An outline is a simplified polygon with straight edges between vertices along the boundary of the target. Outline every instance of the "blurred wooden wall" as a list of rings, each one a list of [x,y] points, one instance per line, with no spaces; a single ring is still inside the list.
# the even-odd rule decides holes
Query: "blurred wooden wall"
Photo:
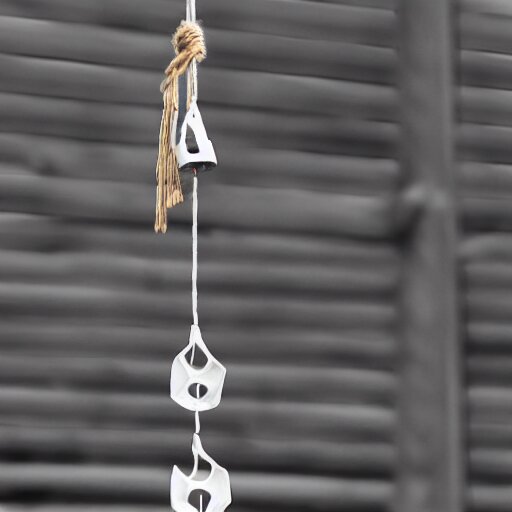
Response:
[[[508,288],[512,286],[512,221],[507,195],[510,188],[509,107],[512,8],[503,0],[464,0],[454,9],[431,11],[423,1],[426,16],[446,16],[446,26],[436,27],[425,49],[420,36],[410,43],[426,65],[412,69],[400,49],[415,14],[395,0],[198,0],[198,13],[206,29],[209,56],[200,69],[200,108],[221,165],[200,181],[200,319],[205,340],[229,370],[221,407],[203,415],[203,439],[208,451],[232,473],[235,512],[309,512],[360,511],[433,512],[432,503],[445,503],[438,512],[505,511],[512,498],[510,343]],[[171,464],[189,465],[193,417],[167,398],[171,359],[187,343],[190,324],[190,203],[171,211],[167,237],[153,234],[154,174],[161,104],[158,86],[171,55],[170,36],[184,14],[184,0],[0,0],[0,508],[4,512],[157,512],[168,510],[168,483]],[[453,230],[440,236],[422,213],[429,188],[422,182],[436,160],[417,156],[444,150],[436,184],[452,207],[442,211]],[[442,465],[455,468],[460,505],[445,496],[451,484],[441,483],[435,473]],[[416,331],[421,301],[441,296],[442,318],[429,317]],[[434,103],[438,91],[445,92],[452,118]],[[414,110],[415,91],[425,93],[424,117]],[[428,246],[428,266],[409,248]],[[446,384],[457,395],[457,407],[443,399]],[[454,327],[445,338],[434,333],[444,322]],[[445,191],[444,171],[453,175],[455,189]],[[434,126],[423,138],[411,127]],[[429,72],[429,61],[442,54],[441,64]],[[435,362],[448,355],[449,364],[438,370]],[[428,77],[434,88],[414,89]],[[428,223],[426,231],[418,229],[418,217]],[[418,281],[407,279],[416,265]]]
[[[512,219],[510,206],[512,197],[512,66],[512,6],[510,2],[494,0],[490,1],[463,0],[460,11],[460,86],[458,93],[460,123],[457,128],[459,191],[458,195],[463,229],[460,266],[462,285],[461,301],[465,311],[465,339],[467,352],[468,446],[469,479],[468,486],[470,511],[489,512],[508,510],[512,502],[512,308]]]

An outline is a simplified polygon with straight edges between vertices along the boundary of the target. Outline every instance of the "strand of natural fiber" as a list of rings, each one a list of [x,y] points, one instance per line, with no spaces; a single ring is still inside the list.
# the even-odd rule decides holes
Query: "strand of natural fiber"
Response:
[[[163,95],[163,110],[160,131],[158,160],[156,170],[157,187],[155,229],[156,233],[165,233],[167,229],[167,209],[184,201],[181,185],[177,160],[171,140],[172,127],[178,112],[179,100],[178,78],[184,74],[194,60],[200,62],[206,58],[206,49],[203,31],[197,22],[182,21],[174,35],[172,41],[176,56],[165,70],[165,78],[162,83],[160,89]],[[189,86],[187,94],[188,97],[192,92]],[[191,98],[187,97],[187,105]]]

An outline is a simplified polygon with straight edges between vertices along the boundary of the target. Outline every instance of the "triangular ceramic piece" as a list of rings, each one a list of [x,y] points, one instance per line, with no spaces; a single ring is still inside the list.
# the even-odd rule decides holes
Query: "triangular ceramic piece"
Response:
[[[211,142],[209,139],[196,101],[193,101],[190,106],[183,120],[182,124],[178,127],[178,116],[175,117],[175,121],[172,128],[172,139],[180,170],[195,169],[198,171],[207,170],[216,166],[217,162],[215,151]]]
[[[225,367],[213,357],[203,340],[198,326],[192,324],[189,343],[177,356],[172,363],[170,386],[170,395],[173,400],[183,407],[191,411],[205,411],[210,410],[218,406],[221,399],[222,391],[226,373]],[[206,359],[205,364],[200,367],[190,363],[186,356],[192,351],[196,352],[199,359],[199,354]]]
[[[194,459],[194,467],[190,475],[186,475],[176,466],[174,466],[171,477],[171,485],[170,492],[171,506],[174,512],[199,512],[189,501],[191,494],[195,491],[200,491],[208,494],[210,498],[206,508],[201,512],[224,512],[231,503],[232,499],[231,492],[229,475],[226,469],[217,464],[204,450],[199,436],[194,433],[192,448]],[[206,461],[210,467],[210,472],[206,475],[201,475],[199,468],[199,463],[200,459]]]

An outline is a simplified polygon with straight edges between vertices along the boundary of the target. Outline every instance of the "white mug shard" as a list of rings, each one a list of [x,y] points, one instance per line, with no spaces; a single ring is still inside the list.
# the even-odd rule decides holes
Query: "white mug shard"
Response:
[[[177,133],[177,117],[172,128],[172,140],[175,145],[175,151],[180,171],[193,168],[199,171],[211,169],[217,165],[217,160],[214,148],[212,143],[209,139],[198,107],[195,99],[193,99],[182,123],[179,133]],[[195,141],[188,141],[186,137],[190,134],[194,136]]]
[[[206,508],[200,512],[224,512],[231,503],[232,499],[231,492],[229,475],[227,470],[217,464],[203,449],[200,438],[196,433],[193,437],[192,449],[194,460],[194,467],[190,475],[186,475],[176,466],[174,466],[171,477],[171,487],[170,492],[171,502],[171,506],[174,512],[199,512],[190,502],[190,496],[195,491],[200,491],[209,495],[209,501]],[[210,467],[209,473],[202,479],[199,469],[199,460],[201,459],[208,463]]]
[[[191,328],[189,344],[177,355],[172,364],[170,386],[170,395],[173,400],[183,407],[191,411],[197,412],[211,410],[219,405],[226,373],[225,367],[213,357],[202,338],[200,328],[196,325],[192,325]],[[190,354],[194,354],[200,351],[207,362],[201,367],[196,366],[186,357]]]

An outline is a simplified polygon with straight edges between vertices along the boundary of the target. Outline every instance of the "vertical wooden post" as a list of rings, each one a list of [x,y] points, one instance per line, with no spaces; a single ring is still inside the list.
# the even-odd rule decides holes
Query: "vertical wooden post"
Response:
[[[454,4],[449,0],[401,0],[398,12],[400,47],[400,81],[402,97],[402,165],[408,180],[408,186],[420,191],[424,201],[418,220],[406,237],[403,296],[403,368],[399,406],[400,428],[398,436],[399,456],[399,472],[397,480],[396,512],[463,512],[465,467],[463,454],[462,377],[461,344],[458,333],[459,315],[457,293],[457,226],[454,187],[454,65],[455,19],[452,15]]]

